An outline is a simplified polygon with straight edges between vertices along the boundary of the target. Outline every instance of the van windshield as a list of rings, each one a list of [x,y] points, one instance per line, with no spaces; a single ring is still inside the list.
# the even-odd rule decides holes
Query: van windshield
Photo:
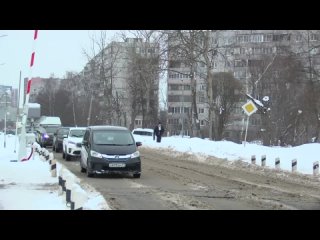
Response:
[[[134,144],[134,140],[130,132],[129,131],[109,130],[98,130],[93,132],[93,143],[99,145],[132,145]]]

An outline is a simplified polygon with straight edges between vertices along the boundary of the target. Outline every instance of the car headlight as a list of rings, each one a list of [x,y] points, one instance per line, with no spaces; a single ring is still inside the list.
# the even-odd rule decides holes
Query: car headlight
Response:
[[[129,156],[132,158],[136,158],[140,156],[140,155],[139,151],[137,151],[133,153]]]
[[[75,145],[77,143],[70,141],[68,141],[68,144],[72,144]]]
[[[43,134],[43,138],[46,139],[50,138],[49,137],[49,135],[47,134]]]
[[[102,154],[99,153],[95,151],[91,150],[90,153],[92,157],[101,158],[102,158]]]

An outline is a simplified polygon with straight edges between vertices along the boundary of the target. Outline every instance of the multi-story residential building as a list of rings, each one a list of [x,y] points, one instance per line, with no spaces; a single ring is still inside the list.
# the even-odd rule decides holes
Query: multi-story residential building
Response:
[[[259,80],[268,68],[268,64],[263,65],[261,61],[270,62],[271,65],[273,60],[276,56],[289,55],[300,58],[305,65],[313,63],[314,69],[319,70],[320,65],[320,61],[318,48],[320,41],[319,31],[268,30],[232,30],[228,31],[219,31],[211,33],[212,43],[215,47],[218,53],[214,59],[212,72],[230,72],[243,84],[244,88],[241,100],[235,108],[230,118],[224,133],[224,137],[237,142],[243,140],[243,135],[245,128],[246,116],[240,107],[247,101],[244,93],[250,94],[254,97],[261,100],[264,97],[258,95],[257,88],[261,88]],[[181,134],[183,128],[183,134],[187,135],[189,134],[185,125],[188,121],[188,110],[191,106],[190,75],[191,72],[189,67],[182,64],[186,59],[176,59],[173,55],[169,54],[169,62],[170,62],[168,74],[168,128],[170,135],[174,135]],[[195,73],[196,77],[196,83],[198,114],[201,129],[207,129],[208,125],[208,121],[207,86],[205,78],[202,77],[202,73],[205,72],[204,66],[200,60],[197,64]],[[248,140],[258,139],[261,138],[261,120],[259,114],[255,114],[250,117],[248,133]],[[202,131],[202,137],[208,137],[207,131]],[[310,76],[317,78],[316,74],[310,73]],[[270,85],[269,91],[272,91],[272,85]],[[268,96],[268,90],[263,92]],[[169,45],[175,43],[169,41]]]
[[[159,48],[158,44],[150,42],[145,42],[140,38],[128,38],[123,42],[118,42],[114,41],[109,44],[87,63],[81,74],[84,83],[85,95],[91,100],[88,107],[92,112],[92,107],[96,108],[99,106],[91,106],[94,101],[99,102],[100,111],[98,116],[103,124],[121,125],[130,128],[143,127],[150,127],[155,124],[155,121],[147,121],[146,113],[153,114],[153,119],[158,119],[158,107],[159,103],[158,99],[159,79],[159,62],[158,58],[159,52]],[[141,91],[134,88],[138,85],[140,86],[144,85],[144,92],[134,92]],[[141,103],[148,99],[150,100],[142,105]],[[144,100],[136,98],[141,95]],[[78,91],[84,91],[79,88]]]
[[[33,78],[32,78],[31,82],[30,97],[29,102],[35,102],[35,100],[38,94],[45,89],[48,85],[48,81],[53,81],[54,83],[48,86],[54,86],[56,90],[57,89],[61,81],[61,79],[57,78],[47,78],[35,77]],[[27,86],[28,78],[24,78],[24,97],[26,94],[27,90]]]
[[[3,123],[5,119],[9,122],[12,121],[12,122],[16,120],[16,108],[13,104],[13,101],[17,101],[13,98],[15,98],[15,95],[14,94],[16,89],[13,89],[12,86],[0,85],[0,120],[2,125],[4,125]],[[5,115],[6,113],[6,117]]]

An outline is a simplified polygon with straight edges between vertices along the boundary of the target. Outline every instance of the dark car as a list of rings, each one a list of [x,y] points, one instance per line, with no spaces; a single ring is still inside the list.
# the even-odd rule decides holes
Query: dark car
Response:
[[[68,136],[69,131],[70,127],[59,127],[54,134],[53,139],[53,151],[58,152],[62,151],[63,139]]]
[[[53,142],[53,136],[54,132],[61,126],[53,126],[55,125],[49,126],[50,125],[42,127],[41,126],[36,129],[36,140],[39,144],[41,147],[52,146]]]
[[[141,165],[140,154],[136,147],[143,145],[141,142],[135,142],[131,132],[126,127],[106,126],[92,126],[87,128],[82,143],[80,164],[81,172],[86,172],[88,177],[92,177],[96,174],[101,174],[116,173],[124,174],[132,173],[134,178],[140,178],[141,172]]]

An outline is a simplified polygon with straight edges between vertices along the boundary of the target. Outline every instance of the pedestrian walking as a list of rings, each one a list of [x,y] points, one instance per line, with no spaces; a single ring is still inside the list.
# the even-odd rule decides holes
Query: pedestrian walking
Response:
[[[161,142],[161,138],[164,132],[164,128],[161,124],[161,122],[160,121],[156,127],[155,125],[154,131],[153,138],[155,141],[155,137],[157,142]]]

